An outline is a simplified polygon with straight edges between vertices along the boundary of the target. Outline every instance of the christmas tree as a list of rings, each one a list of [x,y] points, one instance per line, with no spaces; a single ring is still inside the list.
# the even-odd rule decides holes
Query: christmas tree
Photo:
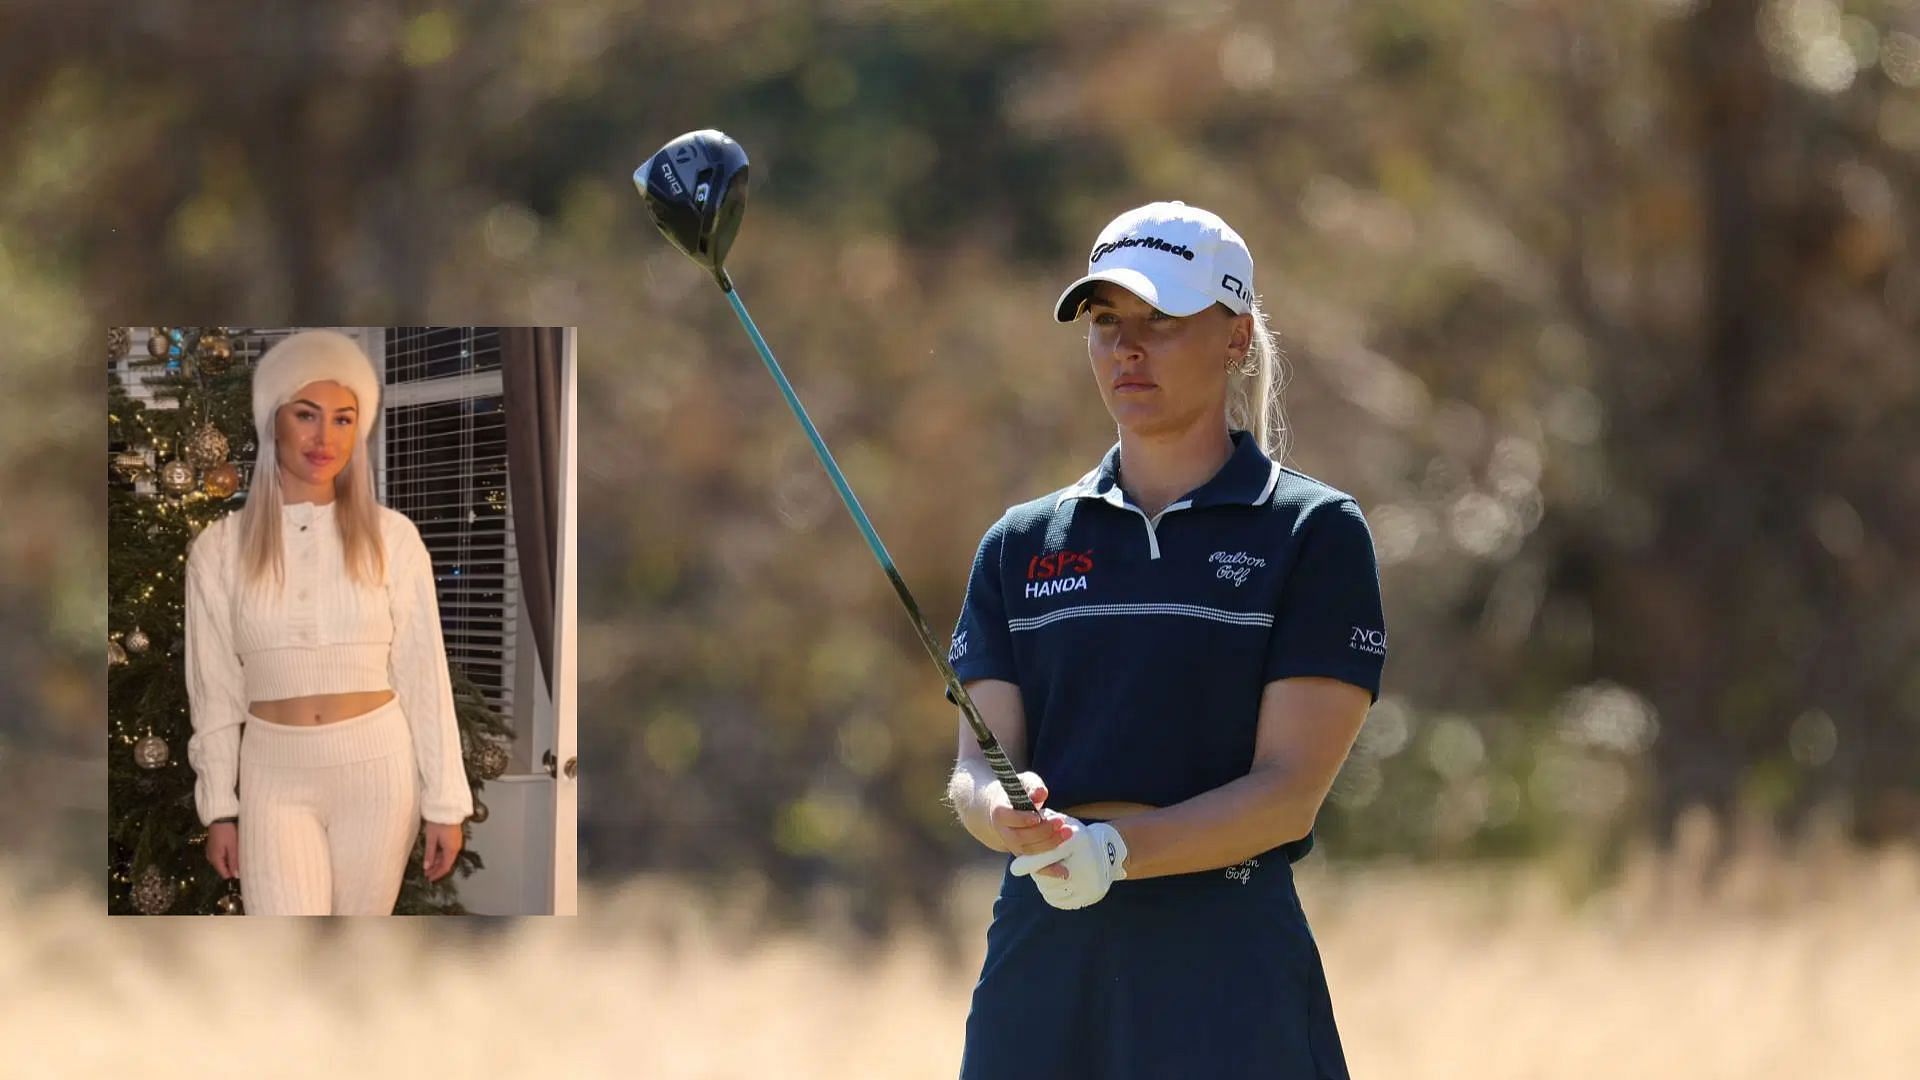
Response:
[[[205,526],[243,505],[256,450],[251,411],[250,363],[277,334],[218,327],[159,327],[140,348],[147,355],[128,358],[132,337],[124,327],[109,330],[109,360],[115,368],[109,390],[109,912],[116,914],[241,914],[244,878],[222,879],[204,855],[207,830],[198,820],[193,797],[195,777],[185,755],[192,731],[185,675],[185,566],[189,544]],[[475,788],[475,822],[486,819],[479,788],[504,769],[511,728],[456,665],[450,671],[468,775]],[[452,873],[432,883],[422,873],[423,841],[416,839],[395,914],[464,914],[453,884],[484,864],[467,837]]]

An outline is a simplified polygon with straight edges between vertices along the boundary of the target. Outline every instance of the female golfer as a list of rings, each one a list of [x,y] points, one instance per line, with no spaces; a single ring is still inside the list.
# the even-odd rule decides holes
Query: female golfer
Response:
[[[1059,322],[1090,316],[1087,344],[1095,383],[1118,428],[1118,444],[1077,483],[1010,509],[984,534],[949,654],[957,673],[1024,778],[1039,814],[1014,811],[963,723],[950,796],[964,826],[984,845],[1013,854],[997,900],[966,1030],[962,1077],[1345,1077],[1347,1073],[1319,955],[1295,892],[1290,864],[1310,850],[1314,817],[1378,690],[1386,640],[1371,534],[1349,495],[1277,463],[1276,355],[1254,296],[1252,259],[1240,236],[1212,212],[1164,201],[1126,212],[1102,230],[1083,275],[1057,301]]]
[[[422,817],[425,834],[424,873],[435,881],[451,871],[473,803],[460,745],[430,557],[412,521],[375,501],[366,432],[378,421],[380,384],[367,358],[351,338],[329,330],[290,335],[263,355],[253,371],[252,400],[259,454],[244,508],[205,527],[187,558],[186,662],[193,734],[188,745],[199,819],[208,826],[207,857],[223,876],[242,878],[246,914],[392,914]]]

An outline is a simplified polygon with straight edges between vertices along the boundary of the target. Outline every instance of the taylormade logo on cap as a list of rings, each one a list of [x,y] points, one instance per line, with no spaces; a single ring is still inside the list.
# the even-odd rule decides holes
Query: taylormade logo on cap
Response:
[[[1098,263],[1105,255],[1122,248],[1136,246],[1147,246],[1181,256],[1190,262],[1194,257],[1193,250],[1183,245],[1174,245],[1158,237],[1128,237],[1121,240],[1097,245],[1093,252],[1090,261],[1090,265]]]
[[[1107,281],[1123,286],[1160,311],[1177,316],[1193,315],[1218,301],[1237,314],[1247,311],[1254,295],[1252,258],[1242,238],[1216,214],[1175,200],[1148,204],[1123,213],[1103,228],[1090,253],[1087,273],[1067,287],[1056,303],[1056,321],[1074,321],[1098,282]]]

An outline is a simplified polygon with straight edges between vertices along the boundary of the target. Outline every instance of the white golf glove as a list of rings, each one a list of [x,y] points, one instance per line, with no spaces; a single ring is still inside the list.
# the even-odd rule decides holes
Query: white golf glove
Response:
[[[1067,816],[1072,831],[1068,839],[1049,851],[1015,857],[1010,871],[1017,876],[1030,876],[1044,899],[1053,907],[1070,910],[1086,907],[1103,899],[1113,881],[1125,878],[1126,845],[1116,829],[1104,821],[1087,825]],[[1069,874],[1065,879],[1035,872],[1054,863],[1063,863]]]

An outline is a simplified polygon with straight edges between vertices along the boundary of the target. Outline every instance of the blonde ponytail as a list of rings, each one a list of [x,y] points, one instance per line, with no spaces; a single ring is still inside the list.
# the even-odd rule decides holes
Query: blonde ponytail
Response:
[[[1230,370],[1225,419],[1229,428],[1247,430],[1253,435],[1261,448],[1272,460],[1284,464],[1287,434],[1282,404],[1282,391],[1287,380],[1285,360],[1269,327],[1259,301],[1256,297],[1250,304],[1249,313],[1252,317],[1252,341],[1245,360]]]

